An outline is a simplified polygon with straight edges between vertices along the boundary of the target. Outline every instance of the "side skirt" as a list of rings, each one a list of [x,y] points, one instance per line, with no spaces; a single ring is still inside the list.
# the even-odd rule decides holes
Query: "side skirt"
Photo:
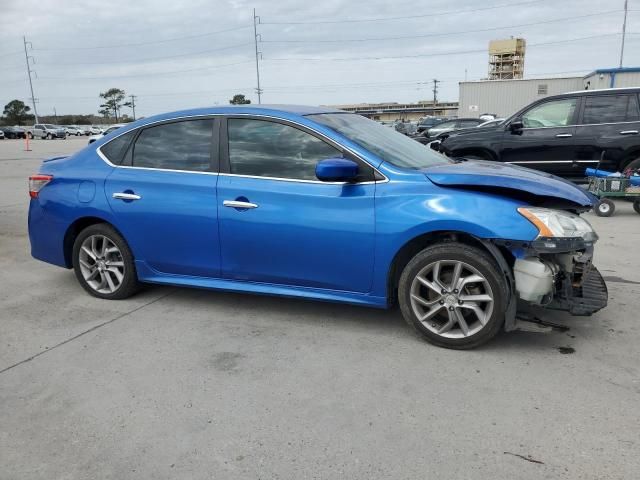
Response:
[[[135,261],[138,277],[141,282],[208,289],[244,293],[248,293],[309,299],[330,302],[344,303],[384,309],[388,308],[386,297],[373,296],[367,294],[344,291],[323,289],[275,284],[214,278],[188,276],[162,273],[150,268],[145,262]]]

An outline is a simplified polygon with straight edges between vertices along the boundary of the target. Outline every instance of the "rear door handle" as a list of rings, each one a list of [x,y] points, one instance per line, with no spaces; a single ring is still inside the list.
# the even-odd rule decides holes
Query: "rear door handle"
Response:
[[[562,133],[560,134],[556,134],[556,138],[568,138],[572,137],[572,134],[568,133]]]
[[[242,201],[232,200],[224,200],[222,204],[226,207],[234,208],[247,209],[253,209],[258,207],[258,205],[254,203]]]
[[[133,201],[131,200],[137,200],[141,199],[141,196],[136,194],[123,192],[117,192],[112,194],[112,198],[117,199]]]
[[[637,130],[627,130],[623,131],[618,132],[622,135],[634,135],[639,133],[639,131]]]

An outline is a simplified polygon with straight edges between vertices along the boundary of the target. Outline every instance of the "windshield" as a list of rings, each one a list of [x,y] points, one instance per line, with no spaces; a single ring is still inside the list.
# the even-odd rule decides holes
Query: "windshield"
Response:
[[[43,126],[47,129],[54,129],[58,127],[53,126],[55,125],[50,124],[46,124]]]
[[[356,114],[341,113],[321,114],[308,115],[311,119],[330,128],[346,137],[392,165],[403,168],[420,169],[439,164],[448,163],[448,159],[442,155],[412,139],[392,129],[383,126],[376,122]]]

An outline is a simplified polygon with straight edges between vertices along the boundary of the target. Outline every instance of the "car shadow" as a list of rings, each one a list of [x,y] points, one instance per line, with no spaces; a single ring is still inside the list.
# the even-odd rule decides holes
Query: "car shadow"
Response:
[[[281,322],[292,322],[298,325],[320,325],[337,329],[354,330],[365,330],[370,333],[395,337],[421,343],[430,348],[439,348],[430,345],[407,325],[397,305],[388,310],[343,304],[303,299],[175,287],[175,291],[171,296],[173,307],[209,311],[214,308],[234,319],[245,317],[249,323],[262,317]],[[547,333],[519,331],[507,332],[501,331],[493,340],[471,351],[477,352],[495,352],[516,350],[522,353],[571,353],[578,349],[577,344],[584,340],[584,335],[576,335],[574,329],[580,329],[574,318],[562,312],[550,311],[538,315],[539,318],[556,323],[562,327],[553,329]],[[602,335],[605,335],[606,325],[601,324]],[[152,285],[146,285],[146,290],[158,288]],[[588,321],[598,321],[594,318]]]

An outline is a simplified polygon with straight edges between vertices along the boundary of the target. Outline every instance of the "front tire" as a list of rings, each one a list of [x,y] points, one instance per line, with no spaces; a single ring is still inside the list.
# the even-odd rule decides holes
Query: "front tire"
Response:
[[[77,278],[82,287],[91,295],[99,298],[116,300],[130,297],[138,291],[139,287],[133,256],[124,238],[112,227],[106,224],[94,224],[82,230],[75,240],[73,248],[73,267]]]
[[[594,209],[597,216],[604,217],[609,217],[613,215],[615,211],[615,203],[607,198],[604,198],[599,200],[596,204]]]
[[[507,291],[505,279],[493,258],[482,250],[460,243],[453,242],[437,244],[426,248],[416,255],[405,267],[399,281],[399,303],[405,320],[422,336],[432,344],[442,347],[457,349],[470,349],[489,341],[498,333],[504,322]]]

